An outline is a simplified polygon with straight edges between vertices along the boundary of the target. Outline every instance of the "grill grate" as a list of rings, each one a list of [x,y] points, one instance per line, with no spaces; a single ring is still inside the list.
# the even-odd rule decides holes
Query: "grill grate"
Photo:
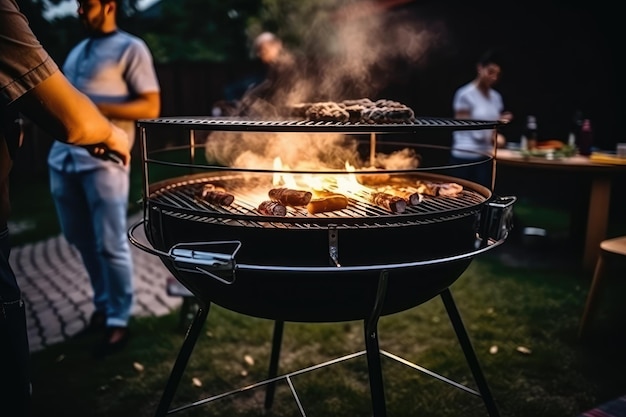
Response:
[[[275,120],[227,117],[222,118],[208,117],[162,117],[164,118],[140,120],[142,126],[156,125],[170,125],[183,126],[188,129],[207,130],[235,131],[280,132],[319,132],[344,133],[407,133],[426,128],[450,128],[456,130],[492,129],[501,124],[497,121],[483,121],[427,117],[420,117],[411,122],[378,124],[363,123],[310,121],[299,119]]]
[[[229,190],[235,197],[235,201],[229,206],[219,206],[195,197],[205,184],[217,181],[224,181],[224,177],[208,177],[174,180],[152,191],[149,199],[152,206],[157,207],[170,216],[209,223],[222,223],[226,222],[230,225],[252,227],[286,227],[305,228],[323,227],[332,224],[354,227],[386,227],[413,224],[424,224],[448,220],[480,210],[480,206],[486,201],[486,197],[476,191],[466,188],[456,197],[436,197],[424,196],[424,200],[416,206],[407,206],[403,213],[393,213],[368,201],[360,196],[348,196],[350,203],[346,209],[314,214],[309,213],[305,207],[287,207],[286,217],[265,216],[260,214],[257,209],[260,193],[250,193],[234,190]]]

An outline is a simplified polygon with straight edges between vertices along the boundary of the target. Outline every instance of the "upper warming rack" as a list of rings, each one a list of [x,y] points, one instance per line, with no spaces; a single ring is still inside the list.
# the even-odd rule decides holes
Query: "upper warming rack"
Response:
[[[307,132],[316,133],[320,132],[341,133],[410,133],[419,129],[430,128],[448,128],[452,130],[474,130],[495,128],[501,124],[497,121],[483,121],[428,117],[420,117],[410,122],[398,123],[381,123],[377,124],[365,123],[313,121],[298,119],[268,119],[233,117],[221,117],[187,116],[185,117],[163,117],[155,119],[144,119],[139,122],[143,125],[152,125],[152,124],[185,126],[189,129],[202,130],[237,131],[276,132]]]

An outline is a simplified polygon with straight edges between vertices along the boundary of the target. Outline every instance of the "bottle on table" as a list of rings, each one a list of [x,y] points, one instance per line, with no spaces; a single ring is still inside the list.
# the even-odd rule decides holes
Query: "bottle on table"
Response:
[[[593,142],[593,133],[591,125],[590,119],[584,119],[582,124],[578,142],[577,144],[579,153],[580,155],[587,156],[591,155],[592,148]]]
[[[576,136],[574,132],[570,132],[568,135],[568,139],[567,142],[568,146],[572,147],[572,148],[576,146]]]
[[[522,134],[520,140],[520,149],[524,151],[528,150],[528,141],[526,136],[524,135],[526,134]]]
[[[581,110],[576,110],[572,118],[572,122],[570,127],[570,131],[568,137],[568,146],[574,147],[578,144],[581,130],[583,123],[584,119],[583,114]]]
[[[525,148],[533,150],[536,147],[538,139],[538,131],[536,117],[531,115],[530,114],[527,119],[526,127],[522,139],[522,141],[525,137],[526,143]]]

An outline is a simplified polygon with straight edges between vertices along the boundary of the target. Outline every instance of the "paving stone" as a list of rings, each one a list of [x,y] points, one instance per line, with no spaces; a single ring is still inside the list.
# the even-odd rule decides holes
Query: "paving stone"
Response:
[[[75,289],[71,291],[68,291],[66,294],[67,299],[73,304],[78,304],[82,301],[87,297],[90,297],[87,292],[82,289]]]
[[[66,322],[65,329],[65,333],[70,337],[74,335],[80,331],[85,328],[86,324],[87,323],[82,320],[78,319],[74,319]]]
[[[58,319],[56,320],[49,318],[45,318],[42,322],[42,337],[45,343],[49,344],[49,341],[54,340],[57,338],[64,339],[62,328],[61,324]]]
[[[90,297],[89,299],[85,299],[83,303],[77,304],[76,308],[80,313],[82,317],[90,317],[94,311],[94,307],[92,303]]]
[[[57,313],[60,321],[61,319],[65,325],[68,322],[77,318],[81,317],[81,313],[76,308],[73,304],[68,303],[59,307]]]
[[[43,241],[12,248],[10,260],[25,300],[29,341],[31,353],[65,340],[83,328],[93,312],[92,293],[88,277],[77,250],[66,242],[64,236],[60,235]],[[171,297],[166,294],[165,280],[172,275],[157,257],[131,245],[134,266],[135,302],[132,314],[136,316],[165,315],[180,307],[183,300],[179,297]],[[142,230],[137,229],[136,238],[147,242]],[[134,223],[141,218],[141,213],[128,219],[129,225]]]

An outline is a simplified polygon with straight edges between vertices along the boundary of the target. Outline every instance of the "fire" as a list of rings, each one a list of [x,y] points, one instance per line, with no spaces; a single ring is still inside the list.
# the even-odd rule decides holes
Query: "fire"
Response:
[[[289,167],[283,164],[280,157],[275,157],[273,163],[274,170],[273,179],[273,187],[288,189],[292,192],[299,191],[312,193],[318,206],[330,198],[343,198],[341,206],[336,209],[332,209],[316,207],[309,208],[313,201],[307,201],[308,207],[310,213],[316,213],[320,210],[329,211],[343,209],[349,198],[375,204],[395,213],[401,213],[405,211],[408,205],[416,205],[423,201],[423,193],[429,193],[429,195],[455,195],[462,190],[462,186],[450,183],[439,186],[432,190],[428,190],[429,186],[425,182],[423,190],[407,184],[402,186],[393,186],[389,184],[391,176],[382,171],[368,169],[359,173],[354,165],[347,161],[344,162],[345,171],[333,173],[303,173],[297,174],[289,173]],[[268,201],[264,193],[261,200]]]
[[[309,189],[315,191],[330,191],[354,195],[359,193],[368,192],[368,188],[359,183],[356,174],[356,168],[346,160],[345,165],[347,174],[341,173],[336,175],[320,174],[313,174],[309,173],[296,176],[287,172],[291,168],[283,164],[280,157],[275,157],[273,161],[273,167],[274,171],[272,183],[276,187],[283,187],[295,189]]]
[[[352,194],[356,194],[360,192],[367,191],[367,187],[363,186],[357,179],[355,172],[356,171],[355,167],[346,161],[345,163],[346,171],[350,173],[346,175],[340,175],[336,180],[338,191]]]
[[[273,158],[272,184],[273,188],[268,190],[267,185],[254,187],[254,191],[246,193],[251,201],[256,201],[259,210],[262,214],[276,216],[285,216],[287,212],[286,206],[306,206],[307,211],[312,214],[345,209],[353,200],[370,203],[394,213],[403,213],[410,206],[415,206],[424,200],[423,194],[434,196],[456,195],[462,190],[462,186],[452,183],[431,184],[424,182],[417,184],[394,182],[392,175],[382,170],[367,168],[361,171],[348,161],[344,161],[345,171],[320,171],[316,172],[293,170],[278,157]]]
[[[274,172],[272,184],[276,187],[278,186],[295,189],[301,188],[296,180],[294,175],[282,171],[289,171],[291,168],[287,165],[283,165],[282,161],[280,157],[275,157],[273,163],[273,168]]]

